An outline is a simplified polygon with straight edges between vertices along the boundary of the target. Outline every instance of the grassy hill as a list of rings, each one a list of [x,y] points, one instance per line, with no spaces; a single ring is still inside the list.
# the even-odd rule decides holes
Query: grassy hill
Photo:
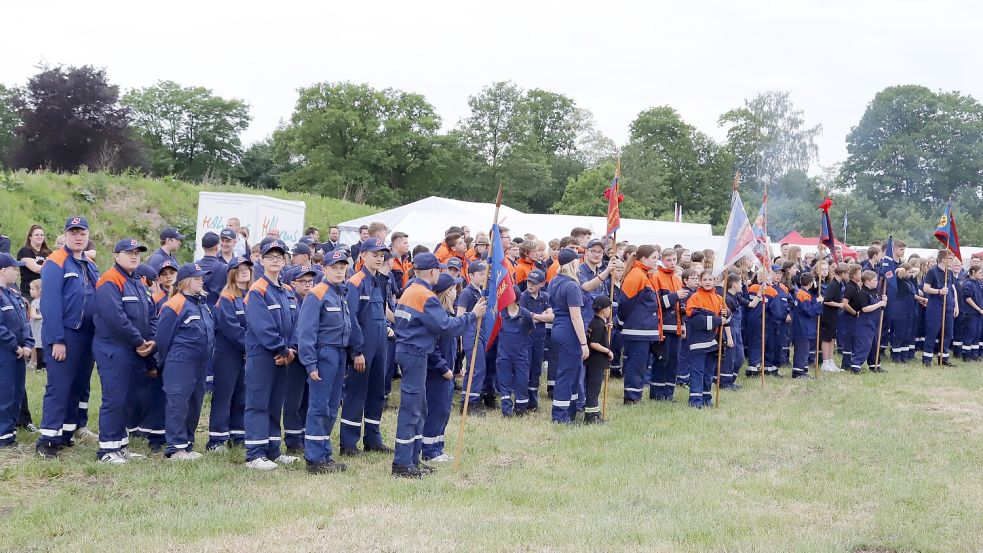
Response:
[[[291,200],[300,200],[306,202],[306,225],[318,226],[324,233],[329,225],[367,215],[380,210],[374,207],[303,193],[295,193],[278,190],[259,190],[227,185],[199,185],[174,179],[152,179],[136,175],[98,173],[62,174],[46,172],[29,173],[18,172],[0,176],[0,203],[3,207],[3,214],[0,218],[0,231],[11,238],[13,251],[22,246],[28,229],[35,223],[44,226],[51,247],[55,236],[60,233],[66,217],[79,213],[90,221],[93,239],[102,251],[110,251],[115,241],[123,237],[135,237],[153,247],[158,243],[158,230],[170,224],[190,236],[194,236],[198,191],[255,193]],[[179,257],[189,261],[192,256],[192,244],[188,241]]]

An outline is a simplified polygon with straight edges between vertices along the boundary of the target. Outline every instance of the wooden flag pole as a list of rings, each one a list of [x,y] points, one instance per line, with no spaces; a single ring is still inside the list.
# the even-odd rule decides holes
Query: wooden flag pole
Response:
[[[766,295],[763,283],[760,289],[761,294],[762,308],[761,332],[762,336],[761,342],[762,344],[761,350],[760,383],[764,387],[765,364],[766,304]],[[764,217],[762,223],[762,229],[764,233],[766,251],[766,255],[763,261],[763,274],[766,278],[770,269],[769,265],[771,261],[770,243],[767,232],[767,179],[764,185],[763,197],[764,209]]]
[[[464,435],[470,400],[470,394],[473,386],[474,368],[477,356],[483,320],[483,316],[477,316],[475,326],[475,334],[470,363],[468,367],[468,376],[465,391],[457,442],[455,449],[455,454],[453,470],[458,471],[463,451]],[[492,235],[498,222],[503,193],[501,183],[498,189],[493,225],[489,233],[489,241],[488,264],[482,284],[482,290],[486,290],[491,270],[492,248],[494,239]]]
[[[821,310],[819,316],[817,316],[816,331],[816,341],[815,364],[815,377],[818,381],[820,372],[821,343],[820,342],[820,323],[822,316],[822,312]],[[822,310],[822,304],[821,307]]]
[[[719,405],[721,390],[721,371],[723,347],[723,320],[719,329],[718,330],[718,349],[716,373],[716,394],[714,400],[714,404],[715,408],[720,406]]]
[[[877,334],[877,340],[875,354],[875,360],[874,364],[879,370],[880,360],[881,338],[882,334],[884,318],[886,310],[885,306],[881,311]],[[882,284],[882,296],[886,294],[887,277],[885,277]]]
[[[765,353],[766,341],[765,337],[766,331],[766,322],[765,318],[766,312],[766,303],[765,284],[761,283],[759,287],[760,298],[762,310],[761,323],[761,354],[759,372],[760,382],[763,388],[764,384],[765,360]]]
[[[602,390],[602,405],[601,420],[607,420],[606,413],[608,393],[608,389],[611,361],[610,359],[605,368]],[[611,255],[609,259],[609,263],[613,262],[616,256],[617,250],[617,232],[612,233],[612,242]],[[607,338],[608,348],[611,349],[611,340],[614,321],[613,308],[612,311],[612,316],[607,329]],[[613,307],[614,293],[614,279],[612,275],[610,279],[609,299]]]
[[[944,260],[944,288],[947,292],[943,296],[943,300],[941,316],[941,333],[939,347],[939,355],[938,366],[943,366],[945,347],[945,336],[947,301],[948,291],[949,259],[950,237],[946,238],[946,256]]]

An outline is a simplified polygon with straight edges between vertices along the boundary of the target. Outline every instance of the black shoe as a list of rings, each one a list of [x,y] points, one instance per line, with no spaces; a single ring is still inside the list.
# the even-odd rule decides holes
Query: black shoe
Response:
[[[164,444],[156,443],[149,443],[148,446],[151,453],[158,454],[164,452]]]
[[[758,377],[759,375],[759,371],[755,371],[745,370],[745,376],[749,378],[754,377]]]
[[[513,414],[514,416],[519,418],[524,417],[528,414],[528,409],[524,408],[522,409],[516,409]]]
[[[539,405],[532,405],[527,408],[527,412],[530,413],[535,413],[539,411]]]
[[[482,396],[482,400],[485,407],[489,409],[497,409],[498,405],[497,406],[497,401],[495,396],[491,394],[486,394]]]
[[[945,367],[954,368],[956,367],[956,365],[947,359],[944,359],[941,365]]]
[[[641,400],[639,399],[629,399],[625,398],[622,403],[627,406],[639,404]]]
[[[585,413],[584,424],[588,425],[593,424],[602,424],[605,422],[601,417],[600,413],[594,412],[592,413]]]
[[[422,478],[423,474],[421,470],[415,466],[399,466],[393,465],[391,473],[393,478],[413,478],[418,479]]]
[[[346,457],[355,457],[360,456],[364,453],[362,451],[356,448],[340,448],[340,455]]]
[[[619,370],[611,370],[610,375],[611,378],[618,379],[623,379],[624,375],[623,371]]]
[[[814,379],[814,377],[813,377],[807,373],[796,373],[791,377],[794,379],[804,379],[808,380],[810,379]]]
[[[415,467],[424,475],[431,474],[437,471],[433,466],[421,462]]]
[[[378,444],[376,445],[368,446],[364,446],[364,451],[367,452],[393,454],[394,449],[384,444]]]
[[[775,371],[766,371],[766,376],[768,376],[774,378],[784,378],[777,370]]]
[[[304,448],[302,447],[299,448],[295,447],[286,447],[286,454],[294,456],[303,457],[304,453]]]
[[[402,375],[401,373],[401,369],[397,366],[395,369],[392,377],[394,380],[401,379]]]
[[[344,472],[347,468],[346,464],[335,462],[332,458],[326,462],[320,463],[315,463],[307,462],[307,472],[311,474],[324,474],[340,472]]]
[[[48,460],[52,460],[57,458],[58,454],[58,448],[47,444],[38,444],[35,449],[38,455],[41,459]]]

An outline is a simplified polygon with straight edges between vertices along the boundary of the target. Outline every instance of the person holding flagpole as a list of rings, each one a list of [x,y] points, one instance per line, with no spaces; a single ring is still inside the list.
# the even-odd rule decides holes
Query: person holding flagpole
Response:
[[[937,264],[925,274],[922,290],[928,298],[925,315],[925,343],[923,349],[923,364],[930,365],[937,349],[940,355],[939,365],[950,367],[954,366],[949,359],[954,321],[958,314],[958,299],[955,287],[955,278],[950,269],[954,258],[961,262],[961,253],[955,219],[952,216],[950,199],[941,217],[934,235],[945,247],[937,256]]]

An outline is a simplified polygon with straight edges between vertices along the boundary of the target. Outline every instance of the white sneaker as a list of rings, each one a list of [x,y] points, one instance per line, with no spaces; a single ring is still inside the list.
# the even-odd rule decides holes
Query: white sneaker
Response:
[[[272,461],[276,463],[282,465],[288,465],[293,463],[298,460],[299,457],[282,454]]]
[[[101,463],[115,465],[120,465],[125,464],[128,460],[122,451],[115,451],[104,454],[99,460]]]
[[[142,454],[129,451],[128,448],[125,448],[120,451],[125,457],[128,461],[131,460],[137,460],[146,458],[146,456]]]
[[[227,451],[229,451],[228,450],[225,444],[221,444],[212,448],[208,449],[209,452],[216,453],[223,453]]]
[[[453,456],[444,453],[438,456],[427,460],[429,462],[441,463],[445,463],[450,462],[454,460]]]
[[[80,442],[85,443],[94,443],[98,442],[98,435],[86,427],[82,427],[77,429],[74,433],[74,438]]]
[[[202,454],[192,451],[183,450],[179,450],[170,456],[169,459],[173,460],[190,461],[200,459],[202,456]]]
[[[826,372],[836,372],[837,368],[832,362],[831,360],[825,360],[821,366],[821,371]]]
[[[264,457],[252,460],[246,463],[247,468],[264,471],[276,470],[277,464],[275,462],[271,461]]]

